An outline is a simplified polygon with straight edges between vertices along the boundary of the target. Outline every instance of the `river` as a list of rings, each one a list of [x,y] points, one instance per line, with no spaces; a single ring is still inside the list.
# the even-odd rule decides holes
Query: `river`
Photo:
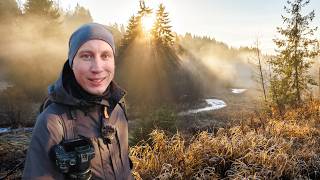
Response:
[[[223,108],[227,106],[227,105],[223,100],[212,98],[203,99],[206,101],[207,105],[207,106],[203,108],[193,109],[186,111],[178,113],[178,115],[185,116],[183,115],[188,115],[202,112],[215,110]],[[230,88],[232,94],[239,94],[243,93],[248,89],[244,89],[232,88],[231,90]]]

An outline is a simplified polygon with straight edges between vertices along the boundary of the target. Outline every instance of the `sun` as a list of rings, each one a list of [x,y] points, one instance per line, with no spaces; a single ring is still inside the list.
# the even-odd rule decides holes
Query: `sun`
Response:
[[[142,26],[144,31],[147,32],[151,32],[154,22],[154,18],[150,15],[145,15],[147,16],[143,16],[141,20]]]

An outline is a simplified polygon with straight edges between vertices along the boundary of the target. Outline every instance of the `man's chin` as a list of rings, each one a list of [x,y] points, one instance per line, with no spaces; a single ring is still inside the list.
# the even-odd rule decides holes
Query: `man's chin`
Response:
[[[88,93],[93,95],[97,95],[98,96],[103,95],[104,91],[105,93],[106,88],[104,89],[91,89],[87,90]]]
[[[102,86],[97,87],[87,86],[87,88],[85,89],[89,94],[96,95],[98,96],[103,95],[103,94],[106,90],[110,84],[111,81],[107,81],[109,82],[105,82],[109,85],[105,86],[105,84]]]

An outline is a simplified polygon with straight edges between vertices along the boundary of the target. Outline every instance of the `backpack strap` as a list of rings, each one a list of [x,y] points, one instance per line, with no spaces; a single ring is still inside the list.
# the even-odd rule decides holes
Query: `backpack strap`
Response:
[[[43,102],[40,106],[39,110],[39,114],[43,112],[51,103],[52,105],[52,101],[48,98],[50,97],[46,97]]]
[[[63,131],[64,135],[63,140],[70,140],[78,138],[78,134],[76,128],[76,121],[75,123],[76,117],[76,110],[71,108],[72,107],[68,107],[68,109],[66,113],[62,114],[59,115],[61,122],[62,128],[63,126]]]
[[[76,110],[71,108],[70,106],[66,106],[67,108],[67,112],[59,115],[63,129],[64,136],[64,140],[69,140],[77,138],[78,136],[76,129],[76,123],[75,125],[76,115]],[[54,103],[48,98],[50,97],[46,97],[39,109],[39,113],[42,113],[50,104]]]

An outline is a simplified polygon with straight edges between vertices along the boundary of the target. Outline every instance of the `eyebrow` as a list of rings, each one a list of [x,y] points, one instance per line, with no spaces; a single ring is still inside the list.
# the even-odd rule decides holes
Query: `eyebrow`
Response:
[[[88,50],[81,50],[77,53],[79,54],[86,53],[94,53],[92,51]]]

